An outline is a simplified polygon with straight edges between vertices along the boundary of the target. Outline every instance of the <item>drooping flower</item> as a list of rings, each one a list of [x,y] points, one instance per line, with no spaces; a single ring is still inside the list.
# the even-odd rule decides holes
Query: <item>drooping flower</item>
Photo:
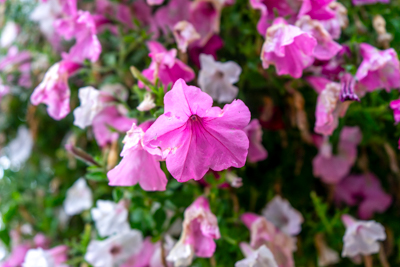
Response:
[[[321,267],[330,266],[335,264],[339,262],[340,260],[339,253],[328,246],[325,241],[323,234],[320,233],[315,236],[315,243],[318,253],[318,266]]]
[[[340,182],[335,189],[335,199],[337,203],[344,202],[350,206],[358,205],[358,217],[361,219],[370,219],[375,212],[382,213],[388,209],[392,202],[392,197],[384,191],[378,178],[373,173],[369,173],[364,175],[350,175]]]
[[[93,240],[90,242],[85,255],[85,260],[89,263],[94,267],[102,267],[119,266],[125,262],[131,256],[137,253],[142,249],[143,243],[143,239],[142,234],[139,230],[132,229],[131,230],[111,236],[106,239],[101,241]]]
[[[263,134],[261,126],[258,119],[254,119],[250,121],[250,123],[245,128],[244,130],[249,139],[248,161],[254,163],[256,162],[265,160],[267,158],[268,154],[266,150],[262,144],[262,134]]]
[[[79,178],[68,190],[66,194],[66,198],[64,202],[64,209],[66,214],[70,216],[78,214],[85,210],[87,210],[91,208],[93,204],[92,194],[91,190],[88,186],[84,178]]]
[[[154,102],[154,98],[150,92],[147,92],[144,97],[144,99],[137,107],[138,110],[144,112],[144,111],[148,111],[152,109],[156,106]]]
[[[362,141],[362,135],[360,129],[357,127],[344,127],[341,132],[338,147],[338,151],[337,155],[332,155],[332,147],[327,138],[324,141],[320,146],[318,155],[313,160],[313,173],[315,177],[320,177],[325,183],[332,184],[336,184],[342,180],[347,175],[348,175],[357,157],[357,146]]]
[[[91,86],[87,86],[79,89],[78,95],[80,100],[81,105],[74,110],[74,124],[82,129],[84,129],[92,124],[94,118],[104,107],[103,103],[100,98],[100,91]]]
[[[22,267],[63,267],[68,266],[64,264],[67,260],[67,255],[68,247],[61,245],[62,246],[55,247],[49,250],[45,250],[41,248],[31,249],[27,252]]]
[[[278,266],[287,267],[294,267],[293,253],[296,249],[295,240],[294,238],[287,235],[281,231],[277,228],[270,222],[264,217],[253,213],[244,213],[240,218],[250,231],[250,244],[253,249],[257,249],[264,245],[268,247],[274,256]]]
[[[301,8],[298,14],[298,18],[300,18],[305,15],[309,15],[312,19],[321,20],[327,20],[331,19],[335,17],[335,15],[334,11],[330,9],[330,3],[334,1],[335,0],[304,0],[302,4]]]
[[[200,57],[201,71],[200,69],[198,80],[199,85],[202,90],[207,93],[215,100],[221,103],[225,103],[230,102],[237,96],[239,89],[232,84],[237,82],[241,73],[241,69],[239,65],[233,61],[229,61],[224,63],[215,61],[212,55],[201,54]]]
[[[397,55],[396,51],[393,49],[389,49],[381,51],[374,47],[363,42],[360,46],[360,50],[363,60],[357,71],[355,77],[359,82],[367,91],[371,91],[379,89],[385,89],[388,91],[392,89],[400,87],[400,64]]]
[[[188,86],[181,78],[174,85],[171,91],[167,92],[164,98],[164,112],[146,132],[144,138],[144,146],[150,153],[162,155],[166,160],[167,168],[174,178],[180,182],[184,182],[193,179],[198,180],[202,178],[209,169],[220,171],[232,167],[238,168],[244,166],[249,145],[249,141],[243,129],[248,125],[250,118],[250,113],[246,105],[240,100],[235,100],[230,104],[225,105],[222,110],[218,107],[212,107],[212,98],[195,86]]]
[[[300,28],[303,31],[308,33],[316,39],[317,43],[313,52],[314,57],[320,60],[329,60],[335,56],[342,48],[342,46],[334,41],[332,37],[329,33],[319,21],[311,19],[309,15],[305,15],[296,22],[296,26]]]
[[[387,4],[390,3],[390,0],[352,0],[352,3],[357,6],[362,5],[366,5],[378,3],[383,3]]]
[[[31,155],[34,144],[34,140],[33,139],[32,134],[29,129],[25,126],[21,125],[18,129],[16,138],[10,141],[4,149],[4,151],[9,160],[11,168],[18,169],[22,166],[20,165],[24,164],[28,160]]]
[[[354,257],[360,255],[370,255],[378,252],[380,247],[379,241],[382,241],[386,239],[386,235],[384,227],[381,224],[374,221],[358,221],[353,218],[349,215],[345,214],[346,215],[342,215],[342,220],[346,227],[346,231],[343,240],[344,244],[342,253],[342,257]]]
[[[177,44],[178,48],[182,53],[186,53],[187,51],[187,47],[192,43],[197,40],[201,37],[191,23],[187,21],[180,21],[174,26],[173,31],[174,37]]]
[[[161,169],[159,161],[161,157],[151,154],[144,149],[143,140],[145,133],[154,121],[149,121],[137,126],[134,123],[124,139],[124,147],[121,153],[123,158],[119,164],[113,169],[108,172],[109,185],[116,186],[131,186],[139,183],[142,188],[147,191],[164,191],[166,188],[167,180],[165,174]]]
[[[266,69],[271,65],[275,65],[278,75],[288,74],[295,78],[300,78],[304,69],[310,66],[314,61],[313,53],[317,43],[316,39],[296,26],[290,25],[282,18],[277,18],[267,30],[261,54],[261,58],[264,68]]]
[[[246,258],[242,260],[235,263],[235,267],[253,267],[257,266],[262,267],[278,267],[278,266],[271,251],[264,245],[263,245],[259,248],[257,250],[253,250],[248,244],[244,243],[240,243],[240,247],[242,251]]]
[[[270,201],[264,209],[262,214],[266,219],[274,224],[278,228],[283,232],[289,235],[293,236],[299,234],[301,230],[301,225],[304,221],[303,217],[300,212],[293,208],[287,200],[282,198],[278,194]]]
[[[116,233],[124,232],[129,230],[130,226],[128,222],[128,211],[125,206],[125,203],[122,201],[117,204],[112,201],[101,200],[97,200],[96,205],[97,207],[91,209],[91,214],[96,226],[98,232],[100,237],[106,237]]]
[[[394,115],[394,119],[396,124],[400,122],[400,99],[398,100],[394,100],[390,102],[390,107],[393,111]]]
[[[348,101],[359,101],[360,103],[360,100],[356,93],[355,92],[355,81],[353,77],[350,73],[344,73],[344,74],[341,79],[341,87],[340,98],[341,102]]]
[[[175,83],[180,78],[188,82],[194,79],[195,75],[193,70],[188,66],[178,59],[176,59],[177,51],[176,49],[172,49],[168,51],[166,49],[163,45],[157,42],[153,41],[149,41],[147,45],[150,52],[149,56],[151,57],[152,61],[149,67],[143,71],[143,75],[152,82],[154,83],[157,77],[159,78],[162,84],[166,86],[171,83]],[[143,88],[145,86],[139,81],[139,87]]]
[[[8,47],[13,44],[17,37],[19,32],[19,28],[17,24],[16,23],[12,21],[8,21],[2,30],[0,38],[0,46],[4,48]]]
[[[214,254],[216,247],[214,239],[220,239],[220,233],[216,216],[211,211],[207,199],[201,196],[194,201],[184,212],[183,230],[179,240],[175,245],[167,256],[167,260],[174,263],[175,266],[190,266],[194,256],[208,258]]]
[[[49,116],[56,120],[60,120],[67,116],[70,111],[69,100],[70,102],[70,89],[68,84],[68,80],[69,76],[76,72],[80,68],[79,64],[69,61],[65,61],[63,60],[53,65],[46,73],[42,82],[36,87],[31,96],[31,103],[34,105],[38,105],[41,103],[47,104],[47,109]]]

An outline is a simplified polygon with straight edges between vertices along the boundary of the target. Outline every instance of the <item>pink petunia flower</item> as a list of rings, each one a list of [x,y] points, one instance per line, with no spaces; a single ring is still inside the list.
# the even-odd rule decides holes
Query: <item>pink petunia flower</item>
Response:
[[[31,249],[27,252],[24,260],[23,267],[36,267],[38,263],[43,264],[43,266],[65,267],[67,265],[63,264],[67,261],[68,246],[61,245],[48,250],[44,250],[41,248]]]
[[[215,60],[217,59],[217,51],[223,47],[224,45],[223,40],[217,35],[213,35],[207,42],[205,45],[200,45],[200,41],[196,41],[192,43],[189,47],[189,55],[190,59],[196,66],[200,68],[200,56],[201,54],[212,55]]]
[[[186,53],[188,45],[199,39],[201,37],[191,23],[187,21],[180,21],[174,26],[173,31],[174,36],[179,50],[184,53]]]
[[[394,115],[394,119],[396,124],[400,122],[400,99],[398,100],[394,100],[390,102],[390,107],[393,111]]]
[[[190,22],[189,19],[190,11],[189,13],[191,1],[187,0],[170,0],[168,4],[159,8],[156,12],[154,16],[154,20],[157,25],[162,31],[163,35],[167,36],[169,32],[172,32],[174,27],[179,21],[183,21],[185,20]]]
[[[211,212],[208,201],[205,197],[201,196],[194,201],[184,212],[183,230],[179,240],[175,245],[167,256],[167,260],[174,263],[177,266],[190,266],[194,255],[198,257],[209,258],[214,254],[216,247],[214,239],[220,239],[220,234],[217,219],[215,215]]]
[[[347,175],[348,175],[357,157],[357,147],[362,139],[361,130],[357,127],[344,127],[340,135],[340,138],[338,146],[338,155],[332,155],[332,147],[327,138],[325,137],[324,143],[321,144],[318,155],[313,160],[313,173],[315,177],[319,177],[326,183],[331,184],[335,184],[339,182]]]
[[[124,147],[121,153],[123,158],[119,164],[113,169],[108,172],[109,185],[116,186],[131,186],[139,183],[143,190],[150,191],[165,191],[168,180],[167,181],[165,174],[160,168],[159,157],[151,154],[143,148],[143,138],[148,128],[152,125],[153,121],[149,121],[137,126],[133,124],[131,129],[127,133],[126,137],[124,139]]]
[[[392,89],[400,87],[400,64],[395,50],[391,48],[391,49],[384,50],[382,51],[366,43],[362,43],[360,46],[360,49],[363,60],[357,71],[355,76],[358,81],[368,91],[372,91],[378,89],[385,89],[388,91]]]
[[[392,198],[390,195],[383,191],[379,180],[372,172],[364,175],[350,175],[338,184],[335,190],[335,199],[337,203],[344,202],[350,206],[358,205],[358,216],[362,219],[368,219],[372,217],[375,212],[382,213],[388,209],[392,202]]]
[[[387,4],[390,3],[390,0],[352,0],[353,5],[359,6],[360,5],[366,5],[378,3],[383,3]]]
[[[331,19],[327,20],[320,20],[320,22],[329,33],[332,37],[334,39],[339,39],[341,35],[341,30],[347,27],[349,22],[347,14],[348,14],[347,10],[344,5],[338,2],[334,1],[329,4],[329,9],[330,9],[335,13],[335,17]]]
[[[34,105],[38,105],[42,103],[47,105],[47,109],[49,116],[56,120],[60,120],[67,116],[70,111],[69,100],[70,102],[70,89],[68,83],[68,78],[79,69],[81,65],[74,62],[63,60],[53,65],[47,72],[44,77],[43,81],[36,87],[31,96],[31,103]]]
[[[262,144],[262,134],[263,134],[261,125],[260,124],[258,119],[253,119],[249,124],[249,125],[245,127],[244,131],[245,131],[249,139],[249,144],[248,161],[253,163],[264,160],[268,157],[268,153]]]
[[[171,91],[167,92],[164,98],[164,112],[146,132],[144,138],[145,149],[154,154],[162,155],[166,160],[167,168],[174,178],[180,182],[184,182],[193,179],[198,180],[202,178],[209,169],[220,171],[232,167],[240,168],[244,166],[249,146],[249,141],[244,130],[250,120],[250,112],[246,105],[240,100],[235,100],[230,104],[225,105],[223,109],[212,107],[213,101],[211,97],[196,87],[188,85],[180,78],[174,85]]]
[[[147,45],[150,52],[149,56],[152,60],[152,61],[148,69],[143,70],[143,75],[153,83],[159,78],[162,84],[166,86],[171,83],[175,83],[180,78],[188,82],[194,79],[195,75],[193,70],[188,66],[178,59],[176,59],[177,53],[177,49],[172,49],[168,51],[163,45],[157,42],[153,41],[149,41]],[[139,82],[139,87],[143,88],[144,86],[142,82]]]
[[[317,43],[316,39],[296,26],[290,25],[282,18],[276,18],[272,26],[268,28],[265,38],[266,39],[261,52],[261,58],[264,68],[266,69],[271,65],[275,65],[278,75],[288,74],[295,78],[300,78],[304,69],[310,66],[314,61],[313,53]]]
[[[302,4],[301,8],[298,14],[298,18],[300,18],[305,15],[309,15],[312,19],[321,20],[329,20],[334,18],[335,16],[335,12],[329,7],[330,3],[334,1],[335,0],[304,0]]]

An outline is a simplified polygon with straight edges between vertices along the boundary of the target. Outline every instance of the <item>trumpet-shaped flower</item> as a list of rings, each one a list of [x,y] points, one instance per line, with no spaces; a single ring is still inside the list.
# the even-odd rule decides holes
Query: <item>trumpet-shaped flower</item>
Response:
[[[274,19],[273,25],[268,28],[266,34],[261,54],[261,58],[264,68],[266,69],[271,65],[275,65],[278,75],[288,74],[295,78],[300,78],[304,69],[310,66],[314,61],[313,53],[317,43],[316,39],[296,26],[290,25],[282,18]]]
[[[257,249],[258,250],[253,250],[248,244],[244,243],[240,243],[240,247],[242,251],[246,258],[242,260],[235,263],[235,267],[253,267],[257,266],[264,267],[278,267],[278,266],[271,251],[264,245]]]
[[[200,180],[209,169],[220,171],[232,167],[241,168],[245,163],[249,146],[249,141],[244,130],[250,120],[250,112],[246,105],[240,100],[235,100],[230,104],[225,105],[223,109],[212,107],[213,100],[210,96],[194,86],[188,86],[181,78],[174,85],[171,91],[167,92],[164,98],[164,112],[146,132],[144,138],[144,146],[150,153],[162,155],[166,160],[167,168],[175,179],[182,183],[191,179]]]
[[[85,210],[87,210],[91,208],[93,204],[92,193],[91,189],[88,186],[84,178],[79,178],[73,185],[71,188],[69,188],[66,194],[66,198],[64,202],[64,209],[66,214],[70,216],[78,214]]]
[[[386,235],[384,227],[381,224],[374,221],[358,221],[353,218],[349,215],[345,214],[346,215],[342,215],[342,220],[346,227],[346,231],[343,240],[344,244],[342,253],[342,257],[353,257],[361,255],[370,255],[378,252],[380,247],[379,242],[386,239]]]
[[[179,50],[184,53],[186,53],[188,45],[199,39],[200,39],[201,36],[199,35],[194,27],[190,22],[186,21],[180,21],[174,26],[173,31],[174,36]]]
[[[231,102],[237,95],[239,89],[232,84],[238,82],[241,71],[241,68],[237,63],[230,61],[224,63],[215,61],[212,55],[201,54],[200,57],[201,69],[199,73],[198,82],[200,87],[203,91],[207,93],[215,100],[221,103]]]
[[[255,162],[262,161],[266,159],[268,155],[267,151],[262,144],[262,134],[263,134],[261,126],[258,119],[253,119],[244,129],[249,139],[248,161],[253,163]]]
[[[131,186],[139,183],[142,188],[147,191],[164,191],[166,188],[167,180],[165,174],[161,169],[158,161],[159,157],[151,154],[143,148],[143,138],[145,133],[153,122],[149,121],[137,126],[133,124],[131,129],[127,133],[126,137],[124,139],[124,147],[121,153],[123,158],[119,164],[113,169],[109,171],[107,175],[109,180],[109,184],[113,186]]]
[[[100,99],[100,91],[91,86],[87,86],[79,89],[78,95],[80,100],[81,105],[74,110],[74,125],[75,125],[83,129],[91,125],[94,118],[104,107],[102,102]]]

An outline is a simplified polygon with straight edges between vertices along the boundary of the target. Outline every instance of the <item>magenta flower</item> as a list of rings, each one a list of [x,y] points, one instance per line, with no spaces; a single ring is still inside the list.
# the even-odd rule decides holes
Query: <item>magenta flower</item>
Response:
[[[392,202],[392,197],[384,191],[378,178],[373,173],[369,173],[364,175],[350,175],[338,184],[335,190],[335,199],[337,203],[344,202],[350,206],[358,205],[358,216],[362,219],[368,219],[372,217],[375,212],[382,213],[388,209]]]
[[[254,163],[256,162],[265,160],[267,158],[268,154],[266,150],[262,144],[262,134],[263,134],[261,126],[258,120],[259,119],[253,119],[249,124],[249,125],[245,127],[244,131],[245,131],[249,139],[248,161]]]
[[[304,0],[302,4],[301,8],[298,14],[298,18],[300,18],[305,15],[309,15],[312,19],[321,20],[327,20],[331,19],[335,17],[335,12],[329,7],[330,3],[334,1],[335,0]]]
[[[348,21],[347,10],[344,5],[338,2],[334,1],[329,4],[329,8],[335,13],[335,17],[331,19],[327,20],[320,20],[320,22],[328,32],[329,32],[333,39],[339,39],[341,35],[341,30],[347,27],[349,22]]]
[[[186,20],[187,22],[189,19],[189,13],[191,1],[187,0],[170,0],[168,4],[159,8],[156,12],[154,16],[154,20],[157,25],[162,31],[165,36],[172,32],[175,25],[180,21]]]
[[[323,60],[329,60],[335,56],[342,48],[342,46],[334,41],[332,37],[329,33],[319,21],[311,19],[310,16],[307,15],[302,17],[296,22],[296,26],[302,30],[308,33],[316,39],[317,43],[315,47],[313,55],[316,59]]]
[[[205,45],[200,45],[200,41],[196,41],[192,43],[189,47],[189,56],[191,60],[196,66],[200,68],[200,54],[203,54],[212,55],[215,60],[217,59],[217,55],[216,52],[224,46],[223,40],[217,35],[213,35],[208,41]]]
[[[195,76],[194,71],[188,66],[178,59],[176,59],[177,51],[176,49],[172,49],[168,51],[163,45],[157,42],[153,41],[148,41],[147,46],[150,51],[149,57],[153,60],[152,61],[149,67],[143,71],[143,75],[152,82],[154,83],[157,77],[159,78],[162,84],[166,86],[171,83],[175,83],[179,79],[181,78],[187,82],[193,80]],[[139,81],[139,87],[143,88],[145,86]]]
[[[26,253],[31,249],[31,245],[25,242],[24,243],[16,245],[12,250],[11,253],[4,262],[0,264],[1,267],[12,267],[21,266],[24,261]]]
[[[56,120],[60,120],[67,116],[70,111],[69,101],[70,97],[70,89],[68,83],[68,78],[82,66],[78,64],[70,61],[63,60],[55,64],[49,69],[45,75],[43,80],[34,90],[31,96],[31,103],[34,105],[38,105],[42,103],[47,105],[47,109],[49,116]]]
[[[365,43],[360,44],[360,49],[363,60],[357,71],[355,77],[364,88],[368,91],[372,91],[378,89],[385,89],[388,91],[391,89],[400,87],[400,66],[396,51],[393,49],[389,49],[381,51],[374,47]]]
[[[230,104],[225,105],[222,110],[218,107],[212,107],[213,101],[211,97],[196,87],[188,85],[180,78],[174,85],[171,91],[167,92],[164,98],[164,112],[146,132],[144,138],[145,149],[154,154],[159,154],[166,158],[167,168],[174,178],[180,182],[184,182],[193,179],[200,180],[210,168],[216,171],[221,171],[230,167],[240,168],[244,166],[249,146],[249,141],[244,130],[250,120],[250,112],[246,105],[240,100],[235,100]]]
[[[319,177],[326,183],[331,184],[335,184],[339,182],[347,175],[348,175],[357,157],[357,147],[362,139],[361,130],[357,127],[344,127],[340,135],[340,140],[338,146],[338,155],[332,155],[332,147],[326,137],[323,144],[319,148],[319,153],[313,160],[313,173],[315,177]]]
[[[360,100],[356,93],[355,92],[355,81],[353,77],[350,73],[344,73],[344,74],[341,79],[341,87],[340,98],[341,102],[348,101],[356,101],[360,102]]]
[[[263,63],[263,67],[266,69],[271,65],[275,65],[278,75],[288,74],[295,78],[300,78],[304,69],[310,66],[314,61],[313,53],[317,43],[316,39],[296,26],[290,25],[282,18],[277,18],[274,22],[272,26],[268,28],[265,39],[266,39],[261,52],[261,59]]]
[[[394,100],[390,102],[390,107],[393,111],[394,115],[394,119],[396,124],[400,122],[400,99],[398,100]]]
[[[214,239],[220,239],[220,234],[217,219],[215,215],[211,212],[208,201],[205,197],[200,196],[186,209],[184,213],[183,230],[179,240],[175,245],[167,256],[167,261],[174,262],[175,266],[190,266],[194,255],[198,257],[209,258],[214,254],[216,247]]]
[[[357,6],[361,5],[365,5],[379,3],[383,3],[387,4],[390,3],[390,0],[352,0],[352,3]]]
[[[119,164],[113,169],[109,171],[107,175],[110,181],[109,185],[116,186],[131,186],[139,183],[143,190],[150,191],[163,191],[166,189],[166,185],[168,181],[164,173],[161,169],[158,160],[159,157],[153,155],[147,152],[143,147],[143,138],[147,129],[152,125],[153,121],[149,121],[137,126],[133,124],[131,129],[127,133],[126,137],[124,139],[124,147],[121,153],[123,158]]]
[[[92,123],[93,131],[97,144],[102,147],[118,139],[119,133],[109,129],[112,128],[120,132],[126,132],[131,128],[132,124],[137,122],[137,120],[133,118],[128,118],[124,113],[126,112],[122,108],[118,109],[119,108],[115,106],[111,106],[105,108],[95,116]]]

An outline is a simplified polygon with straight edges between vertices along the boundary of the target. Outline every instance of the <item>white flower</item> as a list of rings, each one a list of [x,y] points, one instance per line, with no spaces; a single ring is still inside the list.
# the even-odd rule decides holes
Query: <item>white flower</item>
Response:
[[[381,224],[371,220],[369,221],[358,221],[348,215],[343,215],[342,220],[346,227],[346,231],[343,240],[344,244],[342,253],[342,257],[354,257],[360,255],[368,255],[373,254],[379,252],[380,247],[379,240],[384,241],[386,238],[385,229]]]
[[[249,245],[241,243],[242,252],[245,254],[246,258],[240,261],[236,262],[235,267],[278,267],[278,266],[271,251],[264,245],[263,245],[255,251],[251,249]],[[245,249],[244,246],[248,246]]]
[[[218,62],[214,60],[213,56],[209,55],[201,54],[200,57],[201,71],[200,69],[199,75],[198,82],[202,90],[207,93],[215,100],[221,103],[231,102],[238,94],[238,88],[232,84],[236,83],[239,79],[241,68],[237,63],[230,61],[224,63]]]
[[[56,265],[54,259],[50,253],[40,248],[36,248],[38,249],[30,249],[27,253],[25,257],[24,263],[21,265],[24,267],[55,267]]]
[[[115,84],[106,84],[100,87],[100,91],[103,92],[120,100],[125,101],[128,99],[128,93],[127,89],[121,84],[117,83]]]
[[[145,95],[144,99],[137,108],[138,110],[143,112],[144,111],[148,111],[152,109],[156,106],[154,102],[154,98],[152,97],[151,93],[147,92]]]
[[[287,200],[283,199],[277,195],[270,201],[262,213],[267,220],[271,222],[283,232],[289,235],[296,235],[300,233],[301,229],[301,225],[304,220],[300,212],[294,209]]]
[[[182,240],[179,240],[171,250],[168,255],[166,259],[170,262],[173,262],[175,267],[186,267],[191,265],[193,260],[194,255],[193,246],[189,244],[185,244]]]
[[[4,27],[1,34],[0,41],[0,46],[3,47],[8,47],[14,42],[18,35],[19,29],[18,30],[18,26],[15,22],[11,21],[8,21]]]
[[[100,91],[91,86],[87,86],[79,89],[78,95],[80,100],[80,106],[75,109],[73,113],[74,113],[74,124],[84,130],[86,127],[91,125],[94,118],[104,107],[104,105],[100,98],[101,96]]]
[[[17,137],[10,142],[5,148],[5,152],[10,162],[11,167],[18,170],[20,166],[27,161],[31,154],[33,146],[33,140],[30,130],[25,126],[23,125],[18,128]]]
[[[329,266],[337,263],[340,261],[339,254],[338,252],[329,247],[326,243],[322,234],[317,234],[315,237],[315,241],[318,253],[318,266],[321,267]]]
[[[115,233],[127,232],[130,228],[129,224],[127,220],[128,216],[128,212],[123,201],[117,204],[111,201],[99,200],[96,202],[97,206],[91,210],[92,217],[95,222],[96,227],[101,237],[105,237],[111,235]]]
[[[43,34],[49,38],[50,36],[51,38],[54,33],[54,28],[53,23],[62,12],[62,8],[59,2],[59,0],[49,0],[45,1],[39,1],[38,5],[33,11],[30,15],[30,20],[34,21],[39,23],[40,28]]]
[[[184,53],[186,53],[188,45],[193,42],[201,38],[200,34],[196,31],[195,27],[190,23],[186,21],[180,21],[174,25],[173,34],[179,50]]]
[[[70,216],[78,214],[87,209],[91,208],[93,204],[92,195],[91,189],[88,186],[84,178],[79,178],[72,186],[72,187],[68,189],[64,203],[65,213]]]
[[[129,230],[128,232],[124,232],[110,237],[102,241],[92,240],[89,245],[85,256],[85,260],[95,267],[109,267],[118,266],[126,261],[128,258],[137,253],[142,249],[143,243],[143,238],[141,232],[136,230]]]

